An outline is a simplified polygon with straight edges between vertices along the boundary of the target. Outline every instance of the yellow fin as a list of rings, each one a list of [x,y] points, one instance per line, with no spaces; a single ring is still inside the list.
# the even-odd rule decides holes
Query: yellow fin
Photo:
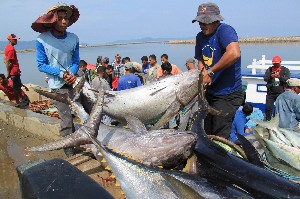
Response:
[[[101,156],[102,156],[104,155],[100,152],[96,155]]]
[[[105,169],[110,171],[111,170],[109,166],[106,166]]]
[[[115,185],[119,187],[120,185],[118,182],[117,180]]]
[[[113,174],[111,174],[110,177],[114,179],[115,179],[115,175]]]
[[[101,162],[103,163],[108,162],[103,158]]]
[[[162,169],[163,167],[164,166],[159,166],[157,167]]]

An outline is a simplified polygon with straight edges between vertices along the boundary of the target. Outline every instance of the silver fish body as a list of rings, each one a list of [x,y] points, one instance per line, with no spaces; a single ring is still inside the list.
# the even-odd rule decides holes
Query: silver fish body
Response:
[[[194,146],[196,142],[197,138],[196,134],[190,131],[180,131],[172,129],[166,129],[147,131],[143,133],[136,133],[129,129],[111,127],[101,124],[99,128],[97,139],[99,141],[104,145],[114,149],[114,150],[125,155],[132,156],[133,159],[138,160],[144,164],[154,166],[174,167],[187,159],[191,155]]]
[[[110,116],[119,120],[124,120],[124,115],[131,115],[136,117],[142,122],[146,124],[153,123],[156,121],[168,111],[172,117],[179,111],[181,107],[185,106],[196,97],[198,93],[198,88],[197,81],[199,74],[198,70],[194,72],[186,72],[173,76],[164,79],[150,84],[118,92],[114,92],[112,91],[107,93],[112,94],[112,97],[105,97],[103,111]],[[158,128],[162,126],[157,126]]]

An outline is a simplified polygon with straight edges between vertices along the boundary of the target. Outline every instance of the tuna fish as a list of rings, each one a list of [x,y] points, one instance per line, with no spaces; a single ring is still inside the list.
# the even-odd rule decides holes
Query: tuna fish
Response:
[[[198,139],[194,151],[197,156],[199,174],[209,179],[216,180],[224,180],[229,183],[234,184],[239,187],[240,187],[248,192],[256,198],[298,198],[300,195],[300,186],[273,173],[250,163],[231,154],[218,145],[209,140],[202,127],[197,125],[203,121],[199,119],[203,113],[200,112],[198,117],[196,117],[191,130],[198,133]]]
[[[173,168],[186,160],[191,154],[197,139],[196,134],[190,131],[182,131],[171,129],[164,129],[147,131],[146,126],[133,116],[124,116],[127,120],[129,129],[114,127],[110,127],[100,123],[101,112],[103,104],[102,104],[101,99],[104,94],[100,92],[98,99],[88,120],[88,122],[84,123],[75,133],[57,141],[40,146],[28,148],[29,151],[44,151],[53,150],[77,146],[79,145],[91,143],[91,140],[87,137],[85,132],[89,131],[93,133],[101,143],[110,147],[120,153],[132,156],[134,159],[138,160],[147,165],[159,166],[160,165],[169,168]]]
[[[161,127],[180,111],[183,107],[188,105],[198,94],[197,86],[197,82],[199,71],[194,71],[192,72],[186,72],[166,78],[162,80],[154,82],[138,87],[131,89],[120,91],[107,91],[105,95],[104,102],[105,106],[103,108],[104,113],[122,122],[125,122],[125,116],[130,115],[135,117],[145,124],[155,124],[151,130],[158,129]],[[58,94],[36,89],[37,92],[52,99],[66,103],[68,103],[67,96],[59,96]]]

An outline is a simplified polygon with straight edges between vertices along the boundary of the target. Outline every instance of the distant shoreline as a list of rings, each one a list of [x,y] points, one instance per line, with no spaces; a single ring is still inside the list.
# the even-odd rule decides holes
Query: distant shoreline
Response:
[[[285,43],[296,42],[300,42],[300,36],[288,36],[286,37],[254,37],[244,38],[240,38],[239,41],[241,44],[254,43]],[[156,43],[175,44],[195,44],[195,40],[168,40],[164,41],[160,41],[140,42],[132,42],[124,43],[104,44],[100,44],[92,45],[80,46],[80,48],[98,47],[103,46],[117,46],[121,45],[140,44],[147,44]],[[18,53],[24,53],[31,52],[35,52],[35,49],[26,49],[24,50],[17,50]],[[0,51],[0,54],[3,54],[4,52],[5,51]]]

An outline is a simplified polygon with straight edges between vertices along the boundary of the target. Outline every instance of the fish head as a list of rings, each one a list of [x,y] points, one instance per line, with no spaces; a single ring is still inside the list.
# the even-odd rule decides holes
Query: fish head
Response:
[[[197,135],[190,131],[179,131],[172,129],[162,129],[158,130],[154,130],[139,136],[130,138],[126,141],[128,144],[122,143],[121,150],[125,151],[129,154],[134,154],[132,158],[138,160],[147,165],[157,166],[162,165],[166,168],[173,168],[181,162],[184,162],[192,153],[194,147],[197,140]],[[133,152],[135,151],[139,151],[139,153]]]
[[[182,104],[185,106],[194,98],[197,96],[198,92],[198,81],[199,73],[201,73],[197,70],[193,71],[189,71],[184,73],[182,73],[177,76],[181,76],[184,78],[178,78],[178,80],[175,84],[179,85],[176,91],[177,98],[180,102]]]

